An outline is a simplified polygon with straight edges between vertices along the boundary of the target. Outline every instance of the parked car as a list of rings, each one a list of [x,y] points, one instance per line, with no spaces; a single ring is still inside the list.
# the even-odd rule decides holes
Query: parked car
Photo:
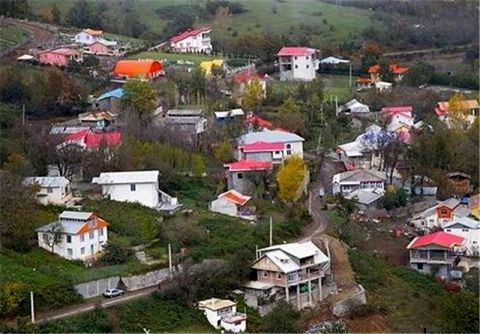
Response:
[[[124,291],[119,289],[107,289],[103,294],[103,296],[107,298],[111,298],[123,295],[124,293]]]

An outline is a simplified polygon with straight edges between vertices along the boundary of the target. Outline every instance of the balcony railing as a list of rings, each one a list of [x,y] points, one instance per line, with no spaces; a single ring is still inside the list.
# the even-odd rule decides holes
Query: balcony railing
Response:
[[[324,272],[320,270],[317,271],[301,273],[297,273],[296,275],[292,277],[288,277],[287,282],[288,285],[298,283],[306,280],[311,279],[319,278],[324,276]]]

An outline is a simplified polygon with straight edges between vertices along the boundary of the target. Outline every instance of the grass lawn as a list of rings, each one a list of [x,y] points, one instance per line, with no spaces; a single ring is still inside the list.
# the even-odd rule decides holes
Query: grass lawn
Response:
[[[132,59],[151,59],[166,60],[171,62],[175,62],[180,60],[192,62],[196,64],[203,61],[221,58],[221,57],[210,56],[206,55],[186,54],[181,54],[161,52],[151,51],[147,51],[132,55],[127,58]]]
[[[9,48],[21,43],[27,39],[29,35],[27,31],[24,30],[17,26],[11,25],[2,25],[0,28],[0,52],[1,52]]]

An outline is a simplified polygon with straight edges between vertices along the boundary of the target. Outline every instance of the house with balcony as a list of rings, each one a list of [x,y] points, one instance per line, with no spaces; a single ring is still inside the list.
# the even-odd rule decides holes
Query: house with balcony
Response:
[[[448,223],[443,226],[443,231],[448,233],[462,237],[465,239],[466,255],[469,256],[480,256],[480,222],[476,220],[469,217],[460,217],[462,218],[457,218]]]
[[[256,180],[266,179],[267,175],[273,170],[273,162],[242,159],[244,160],[241,160],[223,164],[226,169],[227,187],[230,190],[235,190],[243,194],[253,195],[257,186],[256,184]]]
[[[38,203],[42,205],[46,205],[50,204],[55,205],[64,205],[73,199],[72,192],[70,186],[70,181],[66,178],[62,176],[45,176],[43,177],[28,177],[24,179],[23,184],[31,186],[37,186],[37,190],[36,197]]]
[[[467,205],[461,204],[459,200],[455,198],[451,198],[440,202],[434,206],[427,209],[415,215],[409,220],[409,224],[419,229],[427,232],[435,228],[443,228],[446,224],[451,222],[456,219],[464,218],[469,216],[471,212]]]
[[[344,164],[346,170],[351,171],[357,169],[370,169],[377,168],[381,162],[381,156],[378,143],[382,142],[385,140],[389,140],[388,135],[380,126],[373,124],[366,129],[364,133],[359,135],[354,141],[337,146],[336,151],[337,158]]]
[[[275,164],[281,164],[289,155],[296,155],[303,158],[303,143],[305,139],[298,135],[284,130],[271,130],[265,129],[262,131],[255,131],[244,134],[238,138],[237,155],[237,160],[245,159],[271,162]]]
[[[209,323],[216,329],[222,329],[230,333],[242,333],[246,331],[247,314],[243,313],[238,313],[236,309],[238,303],[225,299],[212,298],[198,302],[197,307],[198,309],[203,311]]]
[[[359,169],[359,170],[350,171],[339,173],[334,175],[332,181],[332,190],[333,194],[339,193],[345,195],[358,190],[368,191],[383,194],[385,190],[386,175],[384,171]]]
[[[432,274],[449,280],[449,274],[459,261],[459,257],[465,254],[465,238],[441,231],[430,234],[416,237],[411,241],[407,247],[410,258],[409,262],[411,268],[428,275]]]
[[[159,189],[159,171],[131,171],[127,172],[115,172],[101,173],[99,177],[94,177],[91,183],[100,185],[104,197],[115,201],[136,203],[165,212],[173,212],[181,206],[177,198],[171,196],[165,192]]]
[[[284,81],[288,80],[311,81],[316,78],[316,72],[319,66],[318,55],[319,51],[315,49],[306,47],[284,47],[277,53],[280,72],[280,80]]]
[[[250,291],[256,287],[267,287],[276,300],[284,299],[292,303],[299,309],[309,306],[313,306],[319,301],[323,300],[322,290],[322,286],[325,276],[330,273],[330,260],[313,242],[309,242],[282,244],[260,249],[257,254],[257,258],[251,266],[252,269],[256,271],[257,280],[249,283],[248,287]]]
[[[103,250],[108,241],[108,227],[109,223],[91,212],[63,211],[59,216],[58,220],[49,224],[40,227],[36,229],[38,237],[38,246],[69,260],[80,260],[85,261],[94,260]]]
[[[189,53],[205,53],[210,54],[212,51],[212,46],[210,37],[211,27],[202,27],[193,29],[189,29],[174,36],[170,38],[169,43],[172,50],[176,52]]]

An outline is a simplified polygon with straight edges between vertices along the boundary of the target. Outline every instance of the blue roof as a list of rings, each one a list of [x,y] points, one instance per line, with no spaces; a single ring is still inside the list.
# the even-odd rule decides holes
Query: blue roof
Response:
[[[119,88],[105,93],[100,96],[95,100],[98,101],[109,98],[113,97],[120,98],[124,95],[124,91],[123,88]]]

